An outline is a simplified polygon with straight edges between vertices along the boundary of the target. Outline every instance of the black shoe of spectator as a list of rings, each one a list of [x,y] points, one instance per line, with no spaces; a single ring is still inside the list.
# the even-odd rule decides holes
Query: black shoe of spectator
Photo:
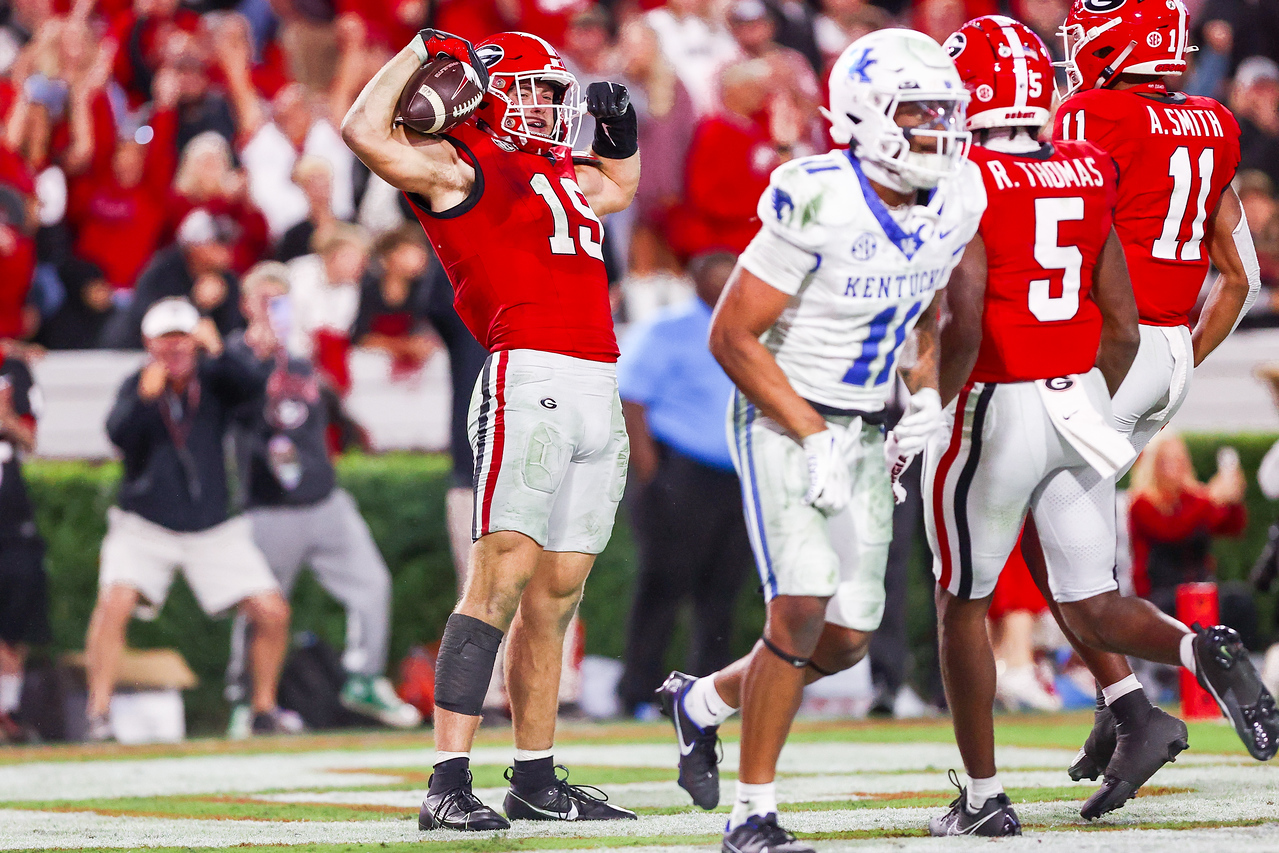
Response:
[[[428,791],[419,812],[418,826],[421,831],[443,828],[465,831],[500,830],[510,829],[510,823],[494,810],[484,804],[472,793],[471,774],[467,771],[464,783],[438,791]]]
[[[716,808],[720,800],[718,726],[698,727],[686,714],[683,703],[689,689],[697,679],[677,671],[671,673],[661,687],[656,691],[663,714],[672,720],[680,750],[678,784],[690,794],[695,804],[706,811]]]
[[[1113,756],[1106,767],[1102,786],[1085,803],[1081,810],[1081,816],[1091,821],[1108,812],[1121,808],[1154,773],[1188,747],[1188,732],[1185,723],[1156,707],[1151,707],[1149,714],[1140,726],[1131,731],[1121,723],[1115,725],[1116,741]]]
[[[504,811],[510,820],[524,819],[550,821],[637,820],[637,815],[629,810],[609,804],[607,795],[599,789],[592,786],[578,786],[567,783],[568,770],[559,764],[555,770],[564,770],[564,777],[556,779],[552,784],[539,789],[525,790],[517,787],[513,780],[513,768],[508,768],[504,778],[513,782],[504,800]]]
[[[722,844],[721,853],[815,853],[814,848],[800,841],[792,834],[780,827],[776,813],[770,813],[766,816],[752,815],[743,823],[725,835]]]
[[[1198,681],[1213,697],[1226,717],[1232,721],[1237,733],[1252,756],[1264,762],[1274,757],[1279,750],[1279,714],[1273,697],[1262,683],[1236,631],[1222,624],[1206,629],[1196,623],[1193,627],[1196,633],[1193,644]]]
[[[252,735],[296,734],[304,731],[305,726],[300,716],[295,712],[278,707],[266,712],[254,712],[252,722]]]
[[[1095,715],[1093,727],[1075,759],[1068,769],[1069,777],[1076,782],[1085,779],[1095,780],[1102,775],[1109,763],[1116,747],[1116,721],[1109,707],[1103,703],[1099,703]]]

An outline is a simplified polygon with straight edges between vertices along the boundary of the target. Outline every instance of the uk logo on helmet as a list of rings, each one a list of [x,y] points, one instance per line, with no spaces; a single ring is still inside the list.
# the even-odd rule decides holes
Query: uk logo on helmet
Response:
[[[853,62],[849,70],[850,79],[855,74],[861,82],[870,83],[871,81],[867,71],[870,66],[878,63],[878,60],[870,56],[871,48],[865,48],[862,52]]]

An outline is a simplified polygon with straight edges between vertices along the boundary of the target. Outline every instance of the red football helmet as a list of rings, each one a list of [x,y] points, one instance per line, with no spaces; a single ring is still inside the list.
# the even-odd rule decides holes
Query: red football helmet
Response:
[[[967,108],[967,129],[972,130],[1019,126],[1038,128],[1048,123],[1052,106],[1054,74],[1048,49],[1036,33],[1020,22],[1006,16],[992,15],[972,19],[950,36],[943,45],[951,57],[966,87],[972,96]]]
[[[583,109],[579,84],[554,48],[540,37],[520,32],[498,33],[478,43],[474,51],[489,71],[490,79],[486,95],[475,115],[490,126],[494,134],[510,136],[512,144],[529,153],[546,154],[558,147],[572,147],[579,131]],[[548,86],[552,93],[550,102],[544,100],[538,89],[538,83]]]
[[[1059,34],[1063,38],[1066,58],[1063,64],[1067,74],[1066,97],[1082,88],[1103,88],[1123,73],[1157,76],[1182,74],[1186,70],[1187,34],[1187,11],[1181,0],[1075,0]]]

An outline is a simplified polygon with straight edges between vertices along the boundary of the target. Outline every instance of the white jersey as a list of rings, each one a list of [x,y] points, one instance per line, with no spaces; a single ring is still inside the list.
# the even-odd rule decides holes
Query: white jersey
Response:
[[[942,288],[978,226],[987,203],[984,185],[977,167],[966,160],[957,175],[941,182],[924,203],[899,211],[888,210],[848,149],[825,154],[796,159],[776,168],[757,209],[763,227],[739,259],[744,269],[793,297],[775,324],[761,338],[799,395],[813,402],[838,409],[874,412],[884,408],[899,350],[937,290]]]

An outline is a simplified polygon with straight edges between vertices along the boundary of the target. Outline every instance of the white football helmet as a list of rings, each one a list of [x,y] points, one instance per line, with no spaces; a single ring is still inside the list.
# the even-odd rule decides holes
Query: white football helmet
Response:
[[[959,171],[972,135],[966,131],[966,105],[970,96],[946,51],[930,37],[915,30],[892,28],[872,32],[849,45],[834,64],[829,78],[830,110],[821,110],[831,123],[830,133],[836,144],[853,144],[858,158],[874,164],[909,187],[923,189],[935,187],[940,180]],[[918,126],[905,130],[894,121],[899,107],[907,105],[923,115],[924,121]],[[910,151],[911,137],[935,138],[937,151],[928,153]]]

